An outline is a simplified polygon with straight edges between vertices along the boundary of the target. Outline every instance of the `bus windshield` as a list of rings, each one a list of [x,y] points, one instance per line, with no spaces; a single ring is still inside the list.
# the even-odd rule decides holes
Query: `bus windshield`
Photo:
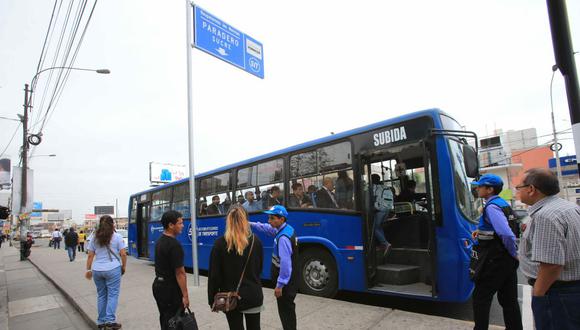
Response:
[[[479,215],[478,208],[481,202],[478,198],[477,200],[471,190],[471,181],[467,176],[465,166],[462,143],[456,139],[452,138],[448,138],[448,142],[453,170],[453,178],[458,206],[466,219],[472,222],[477,222]],[[455,130],[460,130],[463,128],[452,118],[442,114],[441,117],[444,129]]]

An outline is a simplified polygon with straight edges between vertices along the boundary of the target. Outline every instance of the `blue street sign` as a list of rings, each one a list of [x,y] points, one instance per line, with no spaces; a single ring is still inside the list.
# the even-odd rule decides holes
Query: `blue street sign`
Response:
[[[195,47],[244,70],[260,78],[264,79],[264,71],[263,48],[261,43],[236,29],[196,5],[194,8],[194,44]]]
[[[43,207],[43,203],[41,202],[33,202],[33,210],[41,210]],[[29,215],[32,217],[41,217],[42,215],[42,213],[40,212],[33,212]]]

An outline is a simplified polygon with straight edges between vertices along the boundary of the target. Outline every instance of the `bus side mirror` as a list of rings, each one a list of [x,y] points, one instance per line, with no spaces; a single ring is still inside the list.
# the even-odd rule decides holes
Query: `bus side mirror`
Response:
[[[469,178],[475,178],[479,176],[479,161],[477,153],[473,147],[469,145],[463,145],[464,162],[466,173]]]

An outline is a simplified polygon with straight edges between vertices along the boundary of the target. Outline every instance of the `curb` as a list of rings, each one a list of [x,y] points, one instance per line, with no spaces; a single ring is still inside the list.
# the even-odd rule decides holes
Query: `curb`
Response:
[[[94,319],[87,314],[68,293],[49,276],[32,260],[29,257],[28,260],[46,279],[54,285],[57,289],[74,308],[82,317],[86,321],[90,327],[94,329],[99,329]]]

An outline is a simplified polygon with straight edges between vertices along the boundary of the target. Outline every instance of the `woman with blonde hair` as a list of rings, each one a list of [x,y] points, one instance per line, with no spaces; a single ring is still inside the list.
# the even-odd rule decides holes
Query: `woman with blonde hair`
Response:
[[[219,237],[215,242],[211,253],[208,280],[208,304],[213,307],[216,293],[223,292],[237,292],[240,298],[237,302],[237,306],[234,310],[225,312],[230,330],[244,330],[243,320],[245,316],[247,330],[260,330],[260,313],[263,309],[263,295],[260,277],[263,263],[263,251],[262,244],[258,237],[252,234],[246,210],[242,206],[234,205],[228,212],[226,218],[226,228],[224,236]]]

